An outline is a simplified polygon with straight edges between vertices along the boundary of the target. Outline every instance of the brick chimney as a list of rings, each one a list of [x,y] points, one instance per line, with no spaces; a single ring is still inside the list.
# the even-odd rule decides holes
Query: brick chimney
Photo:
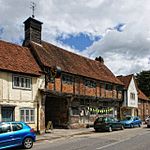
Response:
[[[37,43],[41,44],[41,37],[42,25],[43,23],[31,17],[30,17],[24,22],[25,28],[24,27],[25,34],[25,38],[23,44],[24,45],[26,45],[30,42],[28,41],[33,41]]]

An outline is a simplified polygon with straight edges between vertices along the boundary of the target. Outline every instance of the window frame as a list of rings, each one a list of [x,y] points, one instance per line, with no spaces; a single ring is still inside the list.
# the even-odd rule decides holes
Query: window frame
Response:
[[[11,124],[12,130],[13,132],[18,131],[23,129],[23,127],[22,123],[12,122]],[[16,130],[14,130],[14,126],[12,125],[16,125],[16,127],[20,126],[21,127]]]
[[[105,90],[109,91],[113,91],[113,85],[108,83],[106,83],[105,86]]]
[[[130,98],[131,100],[135,100],[135,93],[131,92],[130,94]]]
[[[33,123],[34,125],[35,121],[35,108],[20,108],[20,121],[22,121],[26,123]],[[21,113],[21,111],[23,111],[23,115]],[[33,111],[33,115],[32,115],[31,111]],[[27,114],[27,110],[29,113],[30,114]],[[23,120],[22,117],[22,115],[23,116]],[[27,118],[28,116],[28,120]],[[32,119],[33,116],[33,120]]]
[[[13,74],[12,77],[12,85],[13,89],[21,89],[28,90],[32,90],[32,77],[28,76],[19,75]],[[19,78],[18,79],[17,83],[18,82],[17,84],[19,85],[15,85],[16,82],[14,81],[16,81],[15,78]]]
[[[84,81],[84,86],[91,88],[96,88],[97,86],[97,82],[89,79],[84,79],[83,83]]]
[[[62,75],[61,79],[63,84],[66,84],[73,85],[75,81],[74,76],[66,74],[62,74]]]

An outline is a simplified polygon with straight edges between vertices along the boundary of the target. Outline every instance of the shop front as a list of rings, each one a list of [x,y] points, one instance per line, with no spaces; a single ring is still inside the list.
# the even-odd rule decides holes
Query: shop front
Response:
[[[49,121],[53,123],[54,128],[77,128],[86,127],[93,124],[95,120],[98,116],[112,116],[118,118],[120,118],[120,101],[109,99],[99,99],[94,97],[86,96],[76,96],[67,94],[55,95],[49,94],[46,96],[45,105],[45,127],[46,127]]]
[[[91,125],[93,125],[94,122],[97,117],[102,116],[110,116],[118,118],[120,118],[120,103],[116,101],[111,101],[111,102],[104,100],[103,101],[101,100],[89,98],[90,99],[85,98],[87,99],[74,99],[71,104],[69,114],[70,122],[70,126],[73,128],[82,127],[80,126],[85,127]]]

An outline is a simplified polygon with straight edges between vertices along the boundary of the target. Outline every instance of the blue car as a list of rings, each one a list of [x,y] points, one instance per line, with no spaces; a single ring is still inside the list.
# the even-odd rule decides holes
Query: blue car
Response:
[[[132,128],[136,126],[141,127],[142,122],[140,118],[136,116],[127,116],[125,119],[120,121],[124,126],[125,128],[130,127],[128,128]]]
[[[3,149],[8,148],[12,148],[18,146],[22,146],[27,149],[28,149],[32,148],[33,144],[34,141],[35,143],[36,137],[36,136],[33,129],[26,124],[27,123],[21,122],[0,122],[0,150]]]

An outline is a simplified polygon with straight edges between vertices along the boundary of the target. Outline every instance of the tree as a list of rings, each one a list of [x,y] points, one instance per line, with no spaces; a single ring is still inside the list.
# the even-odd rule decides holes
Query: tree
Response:
[[[137,83],[139,88],[146,96],[150,98],[150,71],[143,71],[141,72],[136,74]]]

